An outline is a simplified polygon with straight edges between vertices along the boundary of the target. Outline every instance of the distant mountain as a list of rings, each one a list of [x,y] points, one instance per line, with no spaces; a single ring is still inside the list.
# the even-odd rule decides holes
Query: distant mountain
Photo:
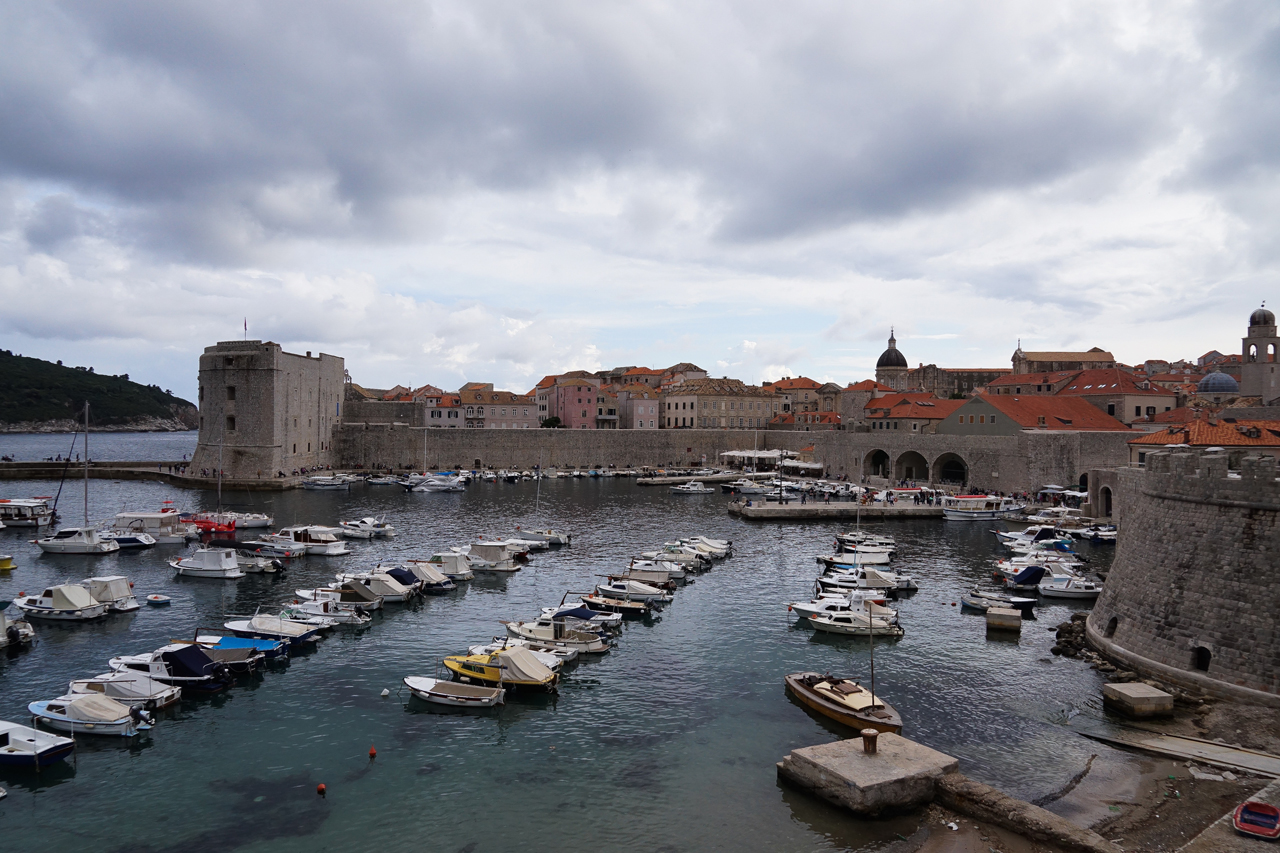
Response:
[[[198,426],[198,411],[193,404],[155,386],[143,385],[130,381],[128,375],[114,376],[96,374],[91,367],[69,367],[0,350],[0,432],[58,432],[74,430],[86,400],[90,403],[90,426],[94,429],[155,431],[193,429]]]

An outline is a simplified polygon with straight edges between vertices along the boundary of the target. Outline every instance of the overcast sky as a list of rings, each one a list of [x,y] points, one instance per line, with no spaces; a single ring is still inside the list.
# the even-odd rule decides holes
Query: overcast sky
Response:
[[[1260,2],[751,2],[322,2],[32,2],[0,1],[0,347],[160,384],[194,400],[198,352],[213,342],[248,336],[343,356],[355,381],[377,387],[486,381],[521,392],[546,373],[634,364],[662,367],[682,360],[752,382],[798,374],[845,383],[870,376],[892,325],[909,363],[1004,368],[1020,338],[1024,349],[1109,348],[1124,362],[1238,351],[1248,315],[1264,298],[1280,299],[1280,3]]]

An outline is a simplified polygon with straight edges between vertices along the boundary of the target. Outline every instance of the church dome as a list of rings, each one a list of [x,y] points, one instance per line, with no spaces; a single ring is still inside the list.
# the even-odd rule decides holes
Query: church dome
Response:
[[[1235,378],[1227,374],[1215,371],[1202,378],[1197,386],[1197,392],[1201,394],[1234,394],[1239,392],[1239,385]]]
[[[1272,326],[1276,325],[1275,315],[1264,307],[1260,307],[1251,314],[1249,326]]]
[[[885,368],[906,368],[909,366],[905,358],[902,354],[896,347],[896,340],[891,330],[891,335],[888,341],[888,347],[881,355],[876,364],[876,369]]]

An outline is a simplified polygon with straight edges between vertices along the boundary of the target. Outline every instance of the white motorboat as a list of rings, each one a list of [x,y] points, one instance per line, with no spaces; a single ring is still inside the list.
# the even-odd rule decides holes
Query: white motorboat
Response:
[[[521,567],[511,556],[504,543],[498,542],[476,542],[454,550],[467,556],[473,571],[478,572],[486,572],[509,573],[519,571]]]
[[[714,493],[716,490],[705,485],[699,481],[691,481],[687,483],[670,487],[671,492],[677,494],[707,494]]]
[[[138,672],[162,684],[181,687],[188,693],[210,694],[225,691],[230,685],[232,680],[230,667],[225,663],[215,660],[198,645],[190,642],[163,646],[151,652],[132,655],[119,655],[111,658],[108,663],[112,670]]]
[[[140,605],[132,591],[132,583],[124,576],[113,575],[87,578],[79,583],[96,601],[107,604],[109,612],[129,612],[139,610]]]
[[[488,644],[473,645],[468,647],[468,654],[477,655],[492,654],[505,649],[520,646],[525,648],[541,663],[552,671],[559,671],[568,660],[576,659],[579,652],[575,649],[557,649],[553,651],[543,651],[536,648],[527,640],[508,637]],[[557,652],[570,656],[566,658]]]
[[[689,544],[699,544],[706,547],[708,550],[721,553],[726,557],[732,556],[732,541],[715,539],[700,535],[681,540],[682,543]]]
[[[1013,517],[1025,510],[1026,504],[1007,497],[983,494],[977,495],[943,496],[942,501],[943,516],[948,520],[988,520]]]
[[[383,518],[366,517],[353,521],[343,521],[339,523],[343,533],[346,537],[368,539],[373,537],[386,538],[394,537],[396,533],[394,526],[390,524]]]
[[[108,605],[95,600],[83,586],[72,584],[64,584],[46,588],[40,596],[20,596],[12,602],[29,618],[47,621],[65,621],[78,622],[89,621],[104,616],[108,610]]]
[[[324,599],[297,601],[285,607],[281,614],[284,618],[300,620],[300,621],[320,617],[341,625],[363,625],[371,621],[372,617],[358,607],[349,608],[340,606],[337,602]]]
[[[415,697],[436,704],[454,707],[490,707],[504,703],[505,689],[500,687],[487,687],[425,677],[411,676],[403,678],[403,682]]]
[[[818,579],[818,585],[825,589],[855,589],[859,588],[880,589],[892,589],[908,591],[918,590],[918,586],[911,576],[880,569],[858,566],[848,569],[841,568],[830,571]]]
[[[175,510],[162,510],[158,512],[118,512],[114,519],[113,530],[139,534],[144,533],[153,538],[157,544],[181,544],[198,538],[199,532],[195,525],[181,520],[181,514]]]
[[[711,561],[708,556],[684,545],[664,545],[660,550],[643,552],[638,556],[642,559],[660,561],[671,561],[680,563],[690,568],[698,569],[709,565]]]
[[[350,482],[346,477],[323,476],[309,476],[302,479],[302,488],[306,490],[325,490],[330,491],[345,490],[349,490],[350,486]]]
[[[308,555],[339,556],[350,554],[351,550],[344,541],[338,538],[341,533],[341,528],[327,528],[315,525],[297,525],[283,528],[276,533],[266,536],[268,540],[303,546]]]
[[[201,548],[188,557],[170,559],[168,564],[175,569],[179,575],[191,577],[218,579],[236,579],[244,577],[245,573],[240,569],[235,551],[228,548]]]
[[[120,551],[120,546],[115,540],[103,538],[95,526],[62,528],[57,533],[49,537],[33,540],[43,552],[57,554],[84,554],[99,555]]]
[[[1096,599],[1104,589],[1102,584],[1076,577],[1074,578],[1054,578],[1041,581],[1038,587],[1040,594],[1047,598],[1070,599]]]
[[[807,618],[810,625],[818,630],[830,633],[858,636],[890,636],[899,637],[904,634],[904,629],[899,625],[886,619],[857,612],[843,613],[816,614]]]
[[[308,601],[329,602],[334,609],[343,609],[361,613],[382,609],[384,599],[366,585],[355,581],[346,581],[334,586],[295,590],[295,595],[304,602]],[[312,613],[312,615],[326,615],[323,613]]]
[[[270,539],[258,539],[239,543],[241,547],[259,556],[289,558],[304,556],[307,552],[307,545],[289,541]]]
[[[650,560],[632,559],[628,565],[628,571],[644,571],[665,572],[668,579],[681,580],[687,578],[688,570],[685,565],[676,562],[663,560]]]
[[[846,551],[830,555],[821,555],[815,558],[820,563],[828,567],[851,567],[863,565],[888,565],[890,561],[890,555],[888,551],[865,548],[855,551]]]
[[[403,603],[413,598],[417,592],[417,587],[407,586],[401,583],[390,574],[384,571],[375,572],[343,573],[336,576],[339,584],[352,583],[357,583],[366,587],[372,593],[380,597],[388,603]]]
[[[577,620],[594,628],[604,628],[612,630],[620,629],[623,619],[622,614],[593,610],[580,601],[576,603],[567,603],[556,607],[542,608],[540,614],[541,619]]]
[[[33,702],[27,707],[34,718],[54,729],[80,734],[132,737],[151,728],[152,720],[151,715],[139,707],[132,707],[102,695],[86,694],[75,694],[53,700]]]
[[[408,486],[409,491],[416,492],[460,492],[465,491],[466,485],[462,478],[454,476],[441,475],[428,477]]]
[[[712,561],[721,560],[726,559],[729,555],[728,549],[714,547],[700,541],[689,539],[683,539],[672,542],[664,543],[664,545],[673,545],[688,548]]]
[[[75,746],[74,740],[15,723],[0,720],[0,767],[41,768],[50,766],[72,754]]]
[[[53,524],[54,514],[48,503],[49,498],[32,498],[30,499],[0,499],[0,527],[37,527]]]
[[[11,617],[7,608],[10,602],[5,602],[5,606],[0,609],[0,648],[15,647],[31,644],[35,638],[35,632],[32,626],[24,619]]]
[[[226,629],[239,637],[284,641],[294,644],[315,640],[325,628],[325,626],[284,618],[277,615],[258,613],[250,618],[230,621],[223,624]]]
[[[628,580],[618,580],[597,584],[596,590],[600,595],[612,598],[624,600],[654,602],[668,602],[672,600],[672,596],[660,589],[638,581]]]
[[[570,545],[572,538],[571,534],[549,529],[534,529],[517,526],[516,531],[520,539],[536,539],[541,540],[551,545]]]
[[[505,623],[508,636],[523,639],[550,646],[575,649],[581,653],[594,654],[603,654],[610,650],[610,642],[598,633],[573,630],[560,620],[539,619],[531,622],[514,621]]]
[[[130,669],[119,669],[90,678],[73,680],[69,683],[68,694],[98,694],[131,705],[141,703],[148,710],[160,709],[176,703],[181,697],[181,687],[162,683],[151,678],[146,673]]]
[[[420,592],[430,595],[441,595],[456,589],[456,583],[437,568],[438,564],[427,561],[415,560],[397,564],[378,564],[378,571],[402,571],[406,572],[418,581],[418,588]]]
[[[228,512],[224,514],[228,516],[235,522],[236,529],[257,529],[268,528],[272,526],[274,522],[272,517],[264,513],[252,513]]]
[[[402,480],[393,476],[372,476],[365,479],[366,485],[404,485]]]
[[[967,607],[978,610],[985,611],[992,607],[1002,608],[1025,609],[1032,607],[1037,603],[1036,599],[1009,595],[1002,593],[985,591],[975,588],[960,595],[961,604]]]
[[[897,611],[884,606],[887,599],[881,594],[874,591],[862,590],[851,590],[848,595],[838,594],[823,594],[808,602],[792,602],[787,605],[788,611],[794,613],[797,618],[806,619],[812,615],[855,612],[866,612],[870,609],[871,615],[887,619],[892,622],[897,622]]]
[[[153,547],[157,544],[157,540],[149,534],[142,532],[124,531],[113,529],[100,531],[101,538],[105,540],[114,540],[121,550],[144,549]]]

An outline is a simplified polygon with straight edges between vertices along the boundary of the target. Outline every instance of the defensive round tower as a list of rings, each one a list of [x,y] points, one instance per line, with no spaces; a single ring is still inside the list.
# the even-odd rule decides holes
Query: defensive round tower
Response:
[[[340,422],[344,390],[344,359],[325,354],[305,356],[284,352],[279,344],[254,340],[222,342],[206,349],[200,359],[199,382],[200,431],[197,448],[188,470],[193,474],[221,467],[227,479],[270,479],[280,471],[290,474],[294,469],[322,467],[331,463],[331,440],[334,427]]]
[[[1124,468],[1114,471],[1121,530],[1113,568],[1087,623],[1088,640],[1100,651],[1145,674],[1173,684],[1216,695],[1280,706],[1280,624],[1275,607],[1280,599],[1280,492],[1275,457],[1245,456],[1238,471],[1229,471],[1226,452],[1157,451],[1146,456],[1146,468]]]

